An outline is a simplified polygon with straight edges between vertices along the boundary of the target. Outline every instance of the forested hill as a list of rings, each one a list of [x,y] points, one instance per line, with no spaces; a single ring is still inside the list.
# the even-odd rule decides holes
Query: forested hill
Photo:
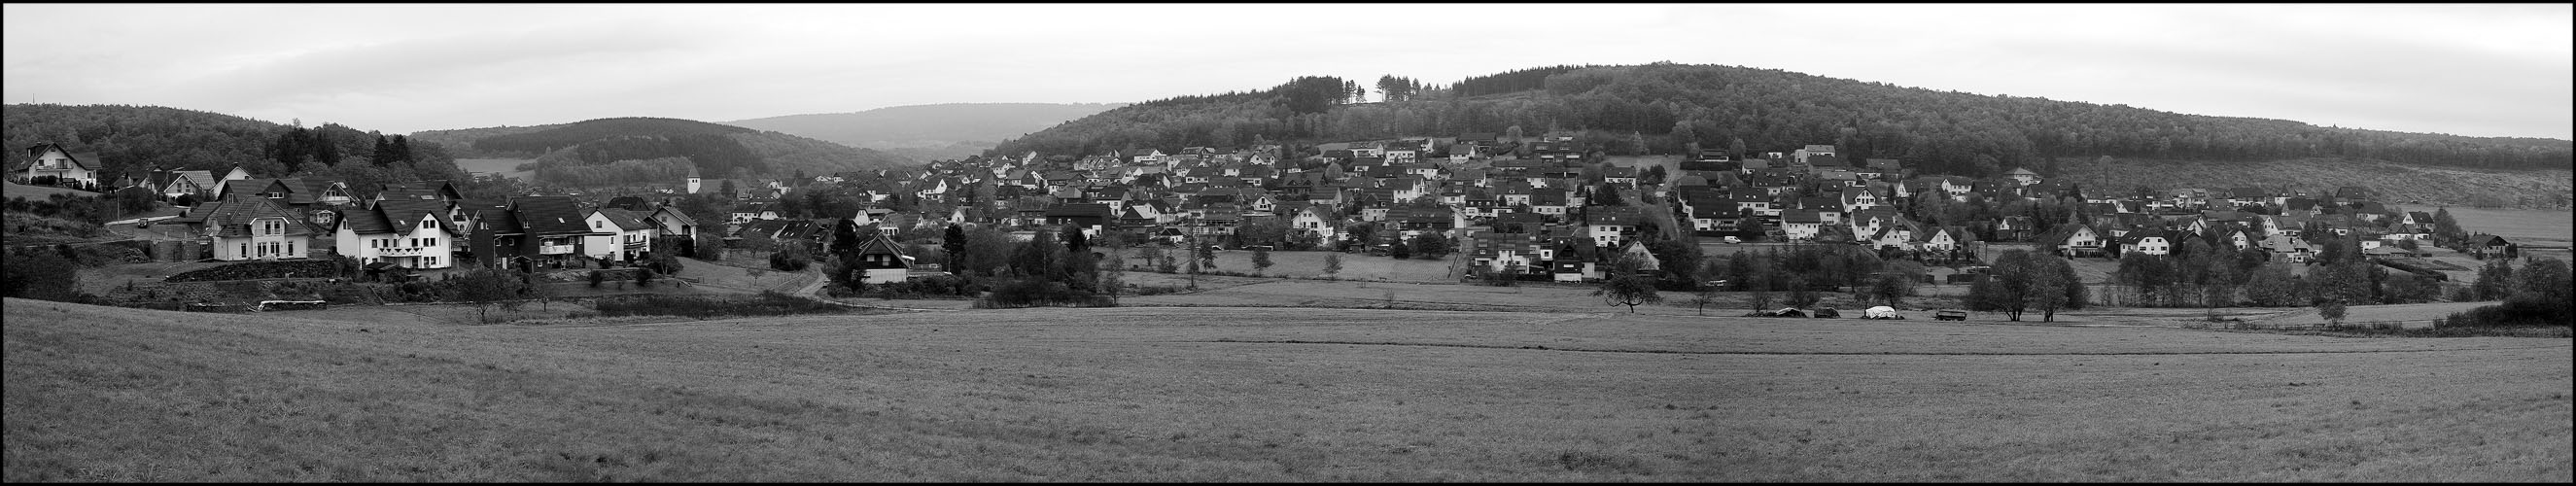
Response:
[[[219,113],[156,106],[108,105],[12,104],[0,110],[0,137],[4,137],[12,166],[25,160],[24,148],[42,143],[57,143],[74,152],[97,152],[111,174],[155,164],[163,169],[190,170],[226,170],[235,162],[256,164],[265,157],[268,147],[288,126]]]
[[[2055,176],[2060,161],[2111,157],[2226,162],[2336,157],[2375,159],[2403,164],[2488,169],[2569,169],[2576,158],[2576,141],[2526,138],[2489,138],[2322,127],[2286,120],[2191,115],[2115,105],[1930,90],[1744,66],[1658,64],[1631,66],[1562,66],[1522,70],[1466,79],[1449,86],[1431,86],[1396,102],[1354,103],[1332,96],[1319,108],[1303,88],[1346,84],[1338,78],[1303,78],[1271,90],[1158,100],[1104,112],[1002,143],[988,154],[1046,153],[1087,154],[1130,147],[1237,146],[1256,140],[1329,141],[1475,133],[1570,134],[1616,155],[1641,152],[1674,153],[1693,147],[1785,152],[1809,144],[1834,144],[1845,158],[1898,158],[1928,172],[1986,176],[2025,166]]]
[[[259,177],[322,177],[342,180],[361,193],[371,193],[387,183],[437,179],[466,182],[469,174],[457,168],[443,145],[428,142],[410,143],[403,138],[327,122],[315,127],[293,126],[210,112],[158,106],[110,105],[12,104],[0,109],[0,135],[8,146],[7,161],[13,166],[26,160],[24,148],[41,143],[57,143],[73,153],[96,152],[104,173],[100,182],[110,182],[119,174],[140,175],[146,166],[175,170],[228,171],[234,164]],[[470,186],[466,191],[482,194],[484,187]]]
[[[855,147],[877,149],[927,160],[961,158],[993,147],[996,143],[1064,122],[1127,105],[1120,103],[955,103],[888,107],[857,112],[792,115],[724,122],[724,124],[808,137]]]
[[[774,176],[789,176],[795,173],[818,174],[856,170],[890,169],[918,165],[911,159],[874,150],[855,148],[788,134],[683,119],[630,117],[589,120],[575,123],[527,127],[505,127],[419,132],[416,138],[471,148],[463,153],[476,157],[534,158],[545,168],[595,167],[591,169],[544,172],[550,177],[558,174],[587,180],[552,181],[578,185],[597,185],[676,180],[664,172],[685,172],[692,167],[708,178]],[[595,166],[614,166],[624,163],[623,169],[602,169]]]

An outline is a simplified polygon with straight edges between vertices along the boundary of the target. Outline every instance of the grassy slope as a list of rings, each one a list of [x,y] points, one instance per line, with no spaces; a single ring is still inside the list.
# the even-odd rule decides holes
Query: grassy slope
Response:
[[[11,182],[0,182],[0,200],[24,197],[31,201],[42,200],[53,194],[66,194],[72,196],[96,196],[100,193],[54,187],[25,185]]]
[[[2305,159],[2253,163],[2117,160],[2106,168],[2089,159],[2066,159],[2061,167],[2061,177],[2092,187],[2110,187],[2122,194],[2139,185],[2162,189],[2194,187],[2216,190],[2239,186],[2304,188],[2312,191],[2344,186],[2362,186],[2381,194],[2381,200],[2425,211],[2439,204],[2465,205],[2470,194],[2492,194],[2509,202],[2524,196],[2544,201],[2571,192],[2571,172],[2566,170],[2501,171],[2405,165],[2373,160]]]
[[[1198,309],[1040,309],[665,323],[609,327],[460,326],[172,313],[9,299],[6,306],[6,480],[1463,480],[1508,481],[1678,480],[2569,481],[2569,353],[2566,340],[2491,338],[2393,340],[2209,333],[2169,329],[2044,327],[1466,312]],[[1634,353],[1403,345],[1247,343],[1220,340],[1430,344],[1772,354]],[[2079,353],[1998,355],[1826,355],[1821,352]],[[2087,354],[2302,352],[2308,354]]]

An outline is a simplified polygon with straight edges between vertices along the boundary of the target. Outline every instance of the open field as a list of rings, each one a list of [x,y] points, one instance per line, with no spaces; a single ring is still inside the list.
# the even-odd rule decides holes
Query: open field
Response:
[[[457,167],[470,173],[494,173],[528,182],[534,172],[517,170],[518,165],[533,162],[535,159],[493,158],[459,158],[454,160]]]
[[[2527,338],[2357,339],[2119,327],[2064,327],[1544,313],[1204,308],[1033,309],[572,326],[476,326],[174,313],[9,299],[6,306],[6,479],[146,481],[903,480],[1103,481],[1427,480],[1520,481],[2569,481],[2570,458],[2569,341]]]
[[[2564,246],[2576,238],[2576,212],[2561,210],[2524,210],[2486,209],[2467,207],[2448,207],[2449,211],[2462,227],[2471,232],[2481,232],[2498,235],[2516,243]]]
[[[2386,202],[2430,212],[2434,205],[2466,206],[2473,196],[2491,196],[2509,204],[2527,200],[2542,208],[2568,194],[2575,179],[2567,169],[2513,171],[2413,165],[2365,159],[2315,158],[2253,162],[2190,161],[2119,158],[2106,165],[2094,159],[2060,158],[2060,178],[2093,187],[2132,188],[2140,185],[2161,189],[2187,187],[2218,189],[2235,186],[2325,188],[2348,186],[2366,187]]]

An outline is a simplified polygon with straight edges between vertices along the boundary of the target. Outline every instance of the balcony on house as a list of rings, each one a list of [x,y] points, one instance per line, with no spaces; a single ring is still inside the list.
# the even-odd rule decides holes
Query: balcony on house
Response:
[[[377,252],[379,256],[388,257],[419,256],[423,254],[423,248],[413,247],[388,247],[386,248],[379,248]]]
[[[576,245],[564,244],[566,245],[542,245],[538,246],[538,253],[542,255],[572,254],[576,252]]]

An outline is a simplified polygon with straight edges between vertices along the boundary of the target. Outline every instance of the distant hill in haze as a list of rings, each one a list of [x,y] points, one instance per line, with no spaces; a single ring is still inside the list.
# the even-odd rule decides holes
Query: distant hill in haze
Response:
[[[588,120],[574,123],[525,127],[499,127],[418,132],[411,137],[460,148],[457,152],[468,157],[533,158],[545,170],[540,177],[578,179],[554,181],[577,185],[596,185],[679,180],[675,173],[694,168],[707,178],[788,176],[800,172],[815,175],[844,171],[894,169],[916,166],[920,162],[903,156],[784,133],[682,119],[631,117]]]
[[[1061,123],[1129,105],[1125,103],[961,103],[889,107],[851,113],[805,114],[720,122],[724,124],[796,135],[857,147],[881,150],[924,160],[955,159],[980,153],[1001,141],[1029,134]]]

